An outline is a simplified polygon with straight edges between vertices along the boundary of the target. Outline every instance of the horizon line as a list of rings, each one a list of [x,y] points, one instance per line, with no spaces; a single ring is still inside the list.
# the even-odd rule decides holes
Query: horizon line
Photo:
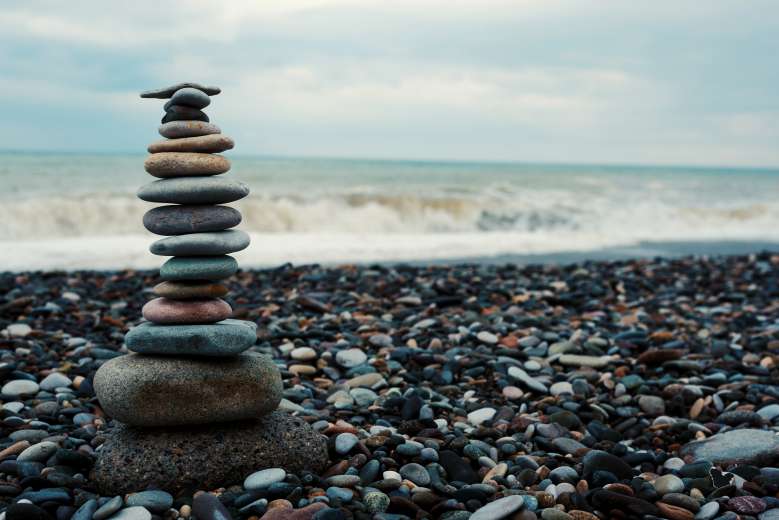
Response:
[[[411,157],[407,158],[368,156],[309,155],[238,153],[234,153],[230,156],[237,158],[266,159],[352,161],[356,162],[415,163],[442,164],[485,164],[508,165],[545,166],[588,166],[614,168],[626,167],[631,168],[645,168],[692,169],[703,170],[724,169],[779,172],[779,164],[766,166],[750,165],[718,164],[711,163],[705,164],[621,162],[602,162],[584,161],[580,162],[564,161],[532,160],[508,159],[472,159],[452,158],[448,159],[432,157],[418,158]],[[72,150],[10,149],[0,149],[0,154],[57,155],[123,155],[134,156],[149,155],[144,151],[132,151],[110,150],[97,151],[91,150]]]

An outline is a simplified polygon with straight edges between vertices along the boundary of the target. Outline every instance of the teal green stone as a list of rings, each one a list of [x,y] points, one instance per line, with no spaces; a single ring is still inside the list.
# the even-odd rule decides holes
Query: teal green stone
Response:
[[[221,256],[179,256],[171,258],[162,265],[160,271],[160,275],[163,280],[175,281],[182,280],[220,280],[228,277],[234,274],[237,270],[238,265],[236,260],[230,256],[225,255]]]
[[[255,344],[257,327],[255,323],[241,320],[228,319],[212,324],[180,325],[160,325],[149,322],[145,322],[130,330],[125,337],[125,342],[129,350],[143,354],[225,357],[238,355]]]

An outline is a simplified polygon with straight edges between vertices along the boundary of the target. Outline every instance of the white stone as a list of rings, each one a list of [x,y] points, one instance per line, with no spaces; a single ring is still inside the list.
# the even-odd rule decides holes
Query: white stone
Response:
[[[468,422],[475,426],[479,426],[484,422],[490,420],[494,417],[496,413],[496,409],[486,407],[488,408],[483,408],[470,412],[467,417]]]
[[[267,488],[273,484],[278,482],[282,482],[286,477],[286,471],[281,468],[270,468],[253,473],[246,478],[243,485],[246,490],[253,491],[259,490]]]

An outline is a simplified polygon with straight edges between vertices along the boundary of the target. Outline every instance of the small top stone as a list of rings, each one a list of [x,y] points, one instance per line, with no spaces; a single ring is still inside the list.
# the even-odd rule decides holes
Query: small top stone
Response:
[[[183,82],[164,88],[145,91],[140,94],[140,98],[146,98],[167,99],[172,97],[174,93],[183,88],[191,88],[199,90],[210,96],[219,94],[222,90],[218,87],[210,86],[204,86],[197,83],[189,82]]]

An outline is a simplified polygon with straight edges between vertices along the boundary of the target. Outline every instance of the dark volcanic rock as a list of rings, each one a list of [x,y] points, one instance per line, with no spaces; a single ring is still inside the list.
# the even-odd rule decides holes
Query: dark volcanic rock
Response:
[[[100,450],[94,473],[94,477],[102,493],[107,495],[122,494],[153,487],[173,493],[189,488],[213,489],[241,482],[249,474],[262,468],[281,467],[291,472],[307,469],[317,471],[323,469],[327,461],[326,439],[300,419],[278,411],[255,422],[156,429],[139,429],[121,425],[112,430],[107,441]]]

